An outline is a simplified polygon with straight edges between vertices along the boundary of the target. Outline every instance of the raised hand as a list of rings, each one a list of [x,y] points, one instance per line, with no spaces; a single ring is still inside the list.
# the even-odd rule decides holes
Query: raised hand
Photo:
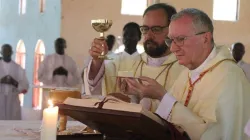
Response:
[[[91,48],[89,50],[89,54],[92,56],[93,60],[99,61],[103,61],[104,60],[97,58],[101,55],[106,55],[108,51],[108,47],[105,40],[104,39],[96,38],[92,43]]]
[[[103,39],[97,38],[95,39],[94,39],[89,50],[89,53],[91,57],[92,55],[92,60],[90,69],[89,76],[90,79],[94,79],[98,73],[101,67],[104,60],[105,59],[100,59],[99,56],[101,56],[102,54],[102,56],[106,55],[108,51],[108,47],[105,40]]]

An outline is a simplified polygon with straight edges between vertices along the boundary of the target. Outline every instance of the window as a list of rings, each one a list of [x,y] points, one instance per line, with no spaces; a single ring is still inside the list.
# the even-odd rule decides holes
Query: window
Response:
[[[19,14],[22,15],[26,13],[26,0],[19,0],[19,9],[18,7],[19,11]]]
[[[24,70],[25,68],[25,51],[26,53],[24,42],[21,40],[19,40],[19,41],[16,48],[16,55],[15,62],[20,65]],[[24,94],[20,93],[22,94],[19,94],[20,105],[23,106],[24,96]]]
[[[43,13],[45,10],[45,0],[39,0],[39,5],[40,13]]]
[[[136,49],[137,47],[137,52],[140,54],[144,52],[144,48],[142,44],[137,44]],[[115,54],[116,52],[116,54],[124,51],[125,47],[124,45],[120,45],[114,52]]]
[[[124,45],[120,45],[117,49],[115,49],[114,53],[116,53],[116,54],[124,51],[125,47]]]
[[[238,20],[238,16],[239,0],[214,0],[213,3],[214,1],[213,8],[213,19],[216,20],[232,21],[236,21]]]
[[[121,10],[121,14],[124,15],[136,15],[140,16],[143,15],[144,10],[147,8],[147,0],[122,0]]]
[[[120,36],[118,36],[116,42],[117,40],[118,48],[115,49],[114,53],[116,53],[116,54],[124,51],[125,47],[123,44],[122,39],[122,37]],[[137,48],[137,52],[140,54],[144,52],[144,48],[142,44],[138,43],[136,47]]]
[[[137,52],[140,54],[144,52],[145,50],[144,51],[144,46],[141,44],[137,44]]]
[[[38,72],[39,66],[44,59],[45,53],[45,48],[44,44],[42,40],[38,40],[35,51],[34,69],[33,78],[33,84],[37,86],[41,86],[44,84],[38,80]],[[41,88],[33,88],[33,107],[36,109],[41,109],[42,105],[42,92],[43,92]]]

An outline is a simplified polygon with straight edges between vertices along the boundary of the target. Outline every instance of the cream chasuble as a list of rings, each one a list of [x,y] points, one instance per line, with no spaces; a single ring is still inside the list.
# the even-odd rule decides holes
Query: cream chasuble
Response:
[[[216,56],[210,61],[206,65],[203,70],[204,75],[199,78],[195,84],[193,81],[193,87],[190,88],[189,79],[189,70],[184,70],[174,85],[168,93],[172,95],[176,98],[177,102],[172,109],[172,113],[170,114],[169,121],[180,127],[185,131],[186,131],[192,140],[245,140],[248,138],[243,133],[244,126],[247,122],[247,120],[250,116],[250,112],[248,108],[250,105],[250,86],[242,69],[237,66],[230,53],[226,47],[216,47]],[[188,96],[188,92],[190,92],[190,98],[189,103],[187,100]]]
[[[171,88],[175,81],[178,77],[182,70],[185,69],[183,66],[179,65],[176,58],[174,54],[170,54],[165,62],[159,66],[151,66],[147,65],[147,57],[148,57],[146,53],[144,53],[133,57],[133,60],[129,57],[119,57],[112,63],[107,64],[109,65],[105,65],[105,77],[103,78],[102,87],[102,92],[104,96],[107,93],[115,92],[119,91],[119,90],[116,84],[116,78],[110,76],[114,76],[118,74],[118,71],[133,71],[135,77],[144,76],[146,76],[156,80],[159,83],[166,88],[167,91]],[[146,98],[142,100],[147,100],[148,104],[150,104],[148,108],[146,108],[153,112],[157,109],[159,102],[159,100],[154,100]]]

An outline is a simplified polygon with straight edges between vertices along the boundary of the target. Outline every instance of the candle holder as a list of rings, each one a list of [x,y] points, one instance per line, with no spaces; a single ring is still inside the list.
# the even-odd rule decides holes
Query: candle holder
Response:
[[[79,91],[75,91],[59,90],[51,90],[49,93],[50,98],[53,102],[55,104],[62,103],[69,97],[73,98],[77,98],[80,99],[81,97],[81,93]],[[59,114],[59,120],[58,131],[62,131],[66,130],[67,122],[67,116],[63,114],[60,111]]]

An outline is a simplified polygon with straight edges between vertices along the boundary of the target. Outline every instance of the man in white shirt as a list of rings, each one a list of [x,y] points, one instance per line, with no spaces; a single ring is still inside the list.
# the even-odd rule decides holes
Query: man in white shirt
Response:
[[[107,63],[111,62],[111,60],[115,59],[116,59],[117,54],[116,54],[112,51],[116,40],[115,36],[111,34],[109,34],[108,36],[107,34],[106,41],[108,48],[108,53],[106,55],[110,60],[108,60],[104,62]],[[88,87],[88,83],[84,81],[86,81],[86,76],[85,74],[88,66],[92,58],[91,56],[87,56],[86,58],[85,56],[84,63],[84,64],[81,75],[82,81],[83,82],[82,85],[82,94],[87,94],[91,93],[89,91],[87,85]],[[86,86],[87,88],[85,88]]]
[[[122,41],[125,48],[123,49],[125,50],[119,53],[118,53],[115,61],[113,61],[118,69],[121,71],[125,70],[123,71],[129,70],[129,67],[133,66],[139,56],[140,56],[138,52],[137,51],[137,47],[138,43],[141,39],[141,36],[142,34],[140,30],[140,26],[136,23],[134,22],[130,22],[126,24],[125,24],[122,31]],[[140,102],[138,98],[134,96],[130,96],[131,102],[138,103]]]
[[[39,81],[43,83],[45,86],[60,87],[73,87],[78,85],[81,81],[80,73],[79,72],[76,64],[74,60],[69,56],[65,54],[65,50],[67,46],[66,44],[66,40],[62,38],[59,38],[55,40],[55,49],[56,53],[48,55],[45,58],[39,67],[38,72],[38,77]],[[43,103],[43,107],[45,107],[47,103],[48,97],[48,95],[43,95],[44,98]]]
[[[197,9],[189,8],[190,9],[185,9],[172,16],[168,35],[169,39],[166,39],[166,43],[171,46],[171,50],[177,57],[179,64],[183,65],[188,68],[182,72],[171,89],[166,91],[164,88],[153,79],[145,77],[141,77],[143,84],[139,83],[132,79],[126,79],[130,90],[137,92],[140,96],[144,97],[155,98],[162,101],[156,111],[161,117],[175,125],[181,132],[185,131],[192,140],[245,140],[248,138],[244,133],[244,127],[247,122],[247,120],[250,116],[250,112],[248,108],[250,105],[250,93],[249,95],[250,86],[243,72],[236,64],[229,50],[225,47],[218,47],[214,45],[213,32],[213,25],[211,20],[207,14]]]
[[[124,46],[125,47],[123,52],[118,53],[117,56],[115,63],[116,63],[116,67],[120,70],[128,69],[128,67],[130,67],[135,63],[137,59],[136,59],[139,55],[139,53],[137,51],[137,46],[138,42],[142,39],[141,38],[142,33],[141,35],[140,27],[137,23],[133,22],[130,22],[124,25],[122,33],[123,35],[122,41]]]
[[[243,57],[245,53],[245,47],[242,43],[238,42],[232,45],[232,54],[238,65],[238,66],[242,68],[248,80],[249,82],[250,80],[250,64],[247,63],[242,60]]]
[[[136,48],[138,43],[141,39],[141,34],[140,27],[137,23],[133,22],[128,22],[130,23],[125,24],[123,28],[123,36],[122,40],[125,48],[124,51],[125,52],[130,55],[135,55],[133,54],[137,52],[137,48]]]
[[[19,96],[20,92],[25,94],[29,88],[29,84],[26,75],[25,70],[19,65],[10,59],[13,53],[12,48],[9,44],[4,44],[1,49],[2,59],[1,61],[0,59],[0,120],[21,120],[21,109],[20,105]]]

